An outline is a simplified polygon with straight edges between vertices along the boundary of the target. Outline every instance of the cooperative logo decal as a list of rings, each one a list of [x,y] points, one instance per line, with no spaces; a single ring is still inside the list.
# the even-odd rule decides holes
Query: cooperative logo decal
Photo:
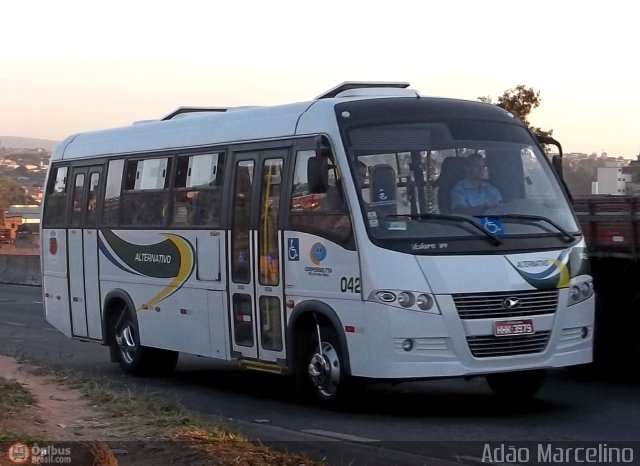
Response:
[[[140,308],[144,308],[154,305],[179,290],[191,275],[194,269],[195,261],[194,247],[184,238],[174,234],[164,233],[160,235],[165,240],[149,245],[143,245],[127,242],[109,230],[102,230],[99,239],[99,249],[112,264],[124,271],[135,275],[156,278],[163,278],[170,279],[164,288]]]
[[[326,248],[323,244],[319,243],[315,243],[310,250],[310,258],[311,262],[317,266],[326,258],[327,252]]]
[[[524,280],[537,289],[543,289],[566,288],[569,286],[571,276],[568,265],[569,250],[563,252],[555,259],[520,260],[515,264],[511,264]],[[527,272],[523,269],[535,267],[547,267],[539,272]]]

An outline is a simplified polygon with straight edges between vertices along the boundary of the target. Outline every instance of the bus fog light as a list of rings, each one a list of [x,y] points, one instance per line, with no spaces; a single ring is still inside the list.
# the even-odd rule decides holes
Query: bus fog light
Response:
[[[412,293],[404,291],[399,293],[398,298],[398,303],[402,306],[407,308],[413,306],[415,299]]]
[[[411,339],[405,339],[402,343],[402,349],[407,352],[412,350],[413,348],[413,340]]]
[[[589,335],[589,331],[588,327],[582,327],[581,330],[581,338],[584,339]]]
[[[426,311],[432,308],[434,303],[434,301],[432,297],[428,295],[424,294],[420,294],[417,298],[416,302],[419,309]]]

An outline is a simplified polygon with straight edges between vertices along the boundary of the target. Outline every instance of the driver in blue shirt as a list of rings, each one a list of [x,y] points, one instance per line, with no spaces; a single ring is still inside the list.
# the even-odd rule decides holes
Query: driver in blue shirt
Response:
[[[465,177],[452,188],[451,195],[451,202],[452,210],[456,213],[471,215],[481,215],[488,209],[495,207],[502,202],[502,197],[498,189],[488,182],[483,179],[485,164],[482,155],[478,153],[474,153],[467,156],[465,167]]]

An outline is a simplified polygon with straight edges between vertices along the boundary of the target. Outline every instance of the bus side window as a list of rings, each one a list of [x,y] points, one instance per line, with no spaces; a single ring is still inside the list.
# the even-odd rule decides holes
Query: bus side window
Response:
[[[80,173],[75,176],[73,191],[72,202],[71,218],[70,225],[73,229],[81,226],[81,220],[84,189],[85,175],[82,173]]]
[[[219,227],[221,219],[222,193],[223,186],[222,181],[222,176],[224,172],[224,153],[203,154],[183,156],[177,158],[176,178],[174,186],[173,213],[171,220],[172,226],[200,226]]]
[[[165,226],[168,217],[169,197],[169,176],[172,158],[161,158],[127,161],[125,170],[126,176],[124,190],[122,198],[121,224],[127,226]]]
[[[102,213],[102,224],[109,226],[117,226],[119,221],[120,203],[122,178],[123,176],[124,160],[120,159],[121,160],[113,160],[109,162]]]
[[[96,172],[90,173],[89,188],[86,209],[86,217],[85,221],[86,227],[95,227],[96,223],[96,204],[97,200],[96,196],[99,188],[99,184],[100,174]]]
[[[500,192],[505,203],[517,199],[525,199],[525,192],[524,171],[527,169],[523,166],[523,162],[519,149],[516,153],[512,150],[501,150],[491,149],[486,151],[486,159],[487,169],[489,177],[488,181],[496,187]]]
[[[67,181],[68,167],[63,166],[53,168],[52,175],[50,176],[49,187],[47,191],[47,198],[45,208],[43,223],[44,227],[63,226],[65,222],[65,215],[67,196]]]
[[[316,234],[344,245],[350,245],[354,242],[351,222],[343,187],[337,172],[332,154],[326,154],[328,158],[327,190],[323,193],[315,193],[310,191],[308,172],[309,158],[317,156],[315,150],[303,150],[297,152],[290,205],[290,225],[292,229]]]

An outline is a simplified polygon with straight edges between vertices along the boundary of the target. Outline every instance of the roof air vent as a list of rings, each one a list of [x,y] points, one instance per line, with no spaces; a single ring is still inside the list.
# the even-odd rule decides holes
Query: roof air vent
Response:
[[[184,118],[186,116],[199,116],[196,114],[202,113],[221,112],[225,112],[229,109],[225,107],[179,107],[179,108],[162,118],[162,121],[180,118]]]
[[[314,99],[317,100],[341,96],[343,97],[357,95],[369,95],[373,92],[364,93],[365,89],[379,88],[377,89],[385,88],[404,89],[408,88],[410,84],[407,82],[380,82],[372,81],[368,82],[348,81],[342,83],[335,87],[321,94]],[[346,91],[351,91],[355,90],[359,90],[356,94],[352,93],[346,94]],[[375,94],[381,95],[381,92],[374,91]],[[414,91],[411,91],[414,96],[418,94]],[[402,95],[406,95],[407,90]],[[388,90],[385,95],[389,94]]]

